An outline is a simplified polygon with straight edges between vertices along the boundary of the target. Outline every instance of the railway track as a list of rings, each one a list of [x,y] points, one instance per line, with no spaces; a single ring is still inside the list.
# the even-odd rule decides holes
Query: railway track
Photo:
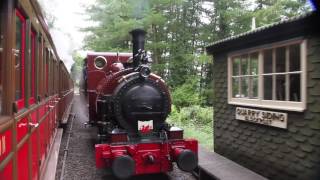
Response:
[[[75,115],[74,120],[68,122],[67,126],[65,128],[61,143],[59,154],[59,158],[56,173],[55,180],[110,180],[117,179],[112,176],[111,172],[104,169],[96,169],[95,164],[95,160],[94,145],[97,140],[96,135],[96,131],[95,127],[84,126],[84,123],[88,121],[88,117],[87,106],[85,100],[82,96],[76,95],[74,101],[72,111]],[[190,174],[192,173],[186,173],[182,171],[175,167],[174,171],[166,174],[160,174],[137,176],[130,178],[133,180],[137,179],[142,180],[187,180],[193,180],[197,179]]]

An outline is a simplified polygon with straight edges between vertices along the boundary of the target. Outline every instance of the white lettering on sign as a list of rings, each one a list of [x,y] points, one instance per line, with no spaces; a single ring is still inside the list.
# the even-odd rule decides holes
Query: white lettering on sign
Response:
[[[246,121],[260,124],[277,127],[282,128],[287,128],[287,113],[276,112],[252,109],[247,108],[237,107],[236,110],[236,119]]]
[[[4,154],[6,151],[6,141],[5,136],[2,136],[0,139],[0,156]]]

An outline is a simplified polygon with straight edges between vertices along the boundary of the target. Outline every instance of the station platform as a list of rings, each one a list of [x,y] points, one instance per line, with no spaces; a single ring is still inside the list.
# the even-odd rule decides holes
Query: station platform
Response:
[[[268,179],[238,164],[214,152],[212,152],[208,151],[203,148],[199,147],[199,165],[194,174],[196,175],[197,179],[202,180],[213,180],[211,179],[218,180],[266,180]]]

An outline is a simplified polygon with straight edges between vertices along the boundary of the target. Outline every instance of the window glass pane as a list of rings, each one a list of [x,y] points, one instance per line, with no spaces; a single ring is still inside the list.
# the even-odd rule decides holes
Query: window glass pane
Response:
[[[239,85],[240,87],[239,82],[239,77],[234,77],[236,78],[232,78],[232,97],[240,97],[239,92]]]
[[[242,56],[241,57],[241,70],[240,68],[241,75],[248,75],[250,70],[249,69],[249,63],[248,56],[246,55]]]
[[[263,53],[264,70],[263,73],[272,73],[272,49],[268,49],[270,50],[264,50]]]
[[[300,87],[301,87],[300,85],[301,81],[300,77],[301,78],[300,74],[290,74],[289,79],[290,79],[289,83],[290,81],[290,101],[301,101],[300,92]]]
[[[240,57],[235,57],[232,62],[233,62],[233,76],[239,75],[239,69],[240,61]]]
[[[250,87],[250,91],[249,95],[250,93],[250,98],[256,99],[258,96],[258,77],[256,76],[252,77],[250,77],[250,83],[249,81]]]
[[[250,69],[251,67],[250,74],[253,75],[257,75],[258,73],[258,53],[252,53],[250,56]]]
[[[32,30],[31,37],[31,46],[30,48],[31,52],[30,56],[31,55],[30,63],[28,64],[29,66],[29,70],[27,70],[31,73],[28,73],[29,82],[29,86],[28,86],[30,90],[28,91],[29,95],[29,98],[31,98],[35,96],[34,94],[35,92],[35,61],[35,44],[36,40],[35,38],[35,34]],[[28,101],[30,102],[28,103],[34,103],[32,102]]]
[[[289,70],[292,71],[300,71],[300,45],[298,44],[294,45],[289,46]]]
[[[15,99],[18,100],[22,98],[22,58],[23,52],[22,47],[22,43],[21,43],[23,39],[22,35],[23,31],[23,23],[19,17],[17,15],[16,17],[16,35],[15,50],[16,48],[15,57],[15,78],[16,86],[15,95]]]
[[[49,95],[49,62],[50,58],[49,60],[50,56],[50,53],[48,49],[47,52],[46,56],[47,54],[46,59],[46,94]]]
[[[28,83],[27,89],[28,87],[29,89],[27,92],[30,99],[31,95],[32,88],[31,84],[32,78],[31,72],[32,74],[32,59],[26,58],[27,61],[28,59],[28,61],[26,65],[27,66],[28,66],[27,72],[29,73],[26,73],[26,77],[27,75],[28,79],[26,82]],[[32,49],[30,49],[31,51],[32,54]]]
[[[241,98],[248,97],[249,89],[249,77],[242,77],[241,80],[241,94],[240,96]]]
[[[2,42],[2,38],[0,38],[0,115],[2,111],[2,93],[3,89],[2,80],[2,66],[3,68],[2,61],[2,54],[3,50],[2,47],[3,49]],[[1,23],[2,18],[0,15],[0,36],[2,36],[2,25],[1,27],[2,21]]]
[[[269,76],[264,76],[264,81],[263,86],[264,84],[263,88],[264,86],[264,100],[272,100],[272,92],[273,86],[272,81],[272,77],[271,75]]]
[[[286,84],[285,81],[285,75],[276,75],[276,100],[279,100],[284,101],[286,96],[285,95]]]
[[[278,47],[280,48],[276,48],[276,72],[284,72],[286,71],[285,66],[285,62],[286,62],[285,58],[285,54],[286,48],[284,47]]]
[[[32,39],[31,43],[32,42],[31,46],[32,50],[31,54],[32,64],[31,75],[32,81],[31,88],[32,86],[31,97],[35,97],[35,75],[36,67],[35,69],[36,61],[36,35],[33,31],[32,35]]]

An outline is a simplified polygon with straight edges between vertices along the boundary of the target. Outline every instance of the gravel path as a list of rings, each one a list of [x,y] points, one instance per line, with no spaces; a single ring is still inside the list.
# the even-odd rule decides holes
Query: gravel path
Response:
[[[88,121],[88,112],[87,107],[84,100],[82,96],[76,95],[74,99],[74,104],[71,112],[76,114],[76,115],[74,120],[70,138],[68,155],[65,163],[64,180],[113,180],[117,179],[111,175],[111,172],[105,169],[96,169],[95,164],[94,145],[96,141],[96,127],[85,127],[84,123]],[[196,180],[190,173],[186,173],[181,171],[175,167],[174,171],[170,172],[166,174],[160,174],[137,176],[130,179],[131,180]],[[58,163],[55,180],[60,180],[64,150],[66,146],[70,127],[71,121],[69,121],[64,131],[60,148]]]

